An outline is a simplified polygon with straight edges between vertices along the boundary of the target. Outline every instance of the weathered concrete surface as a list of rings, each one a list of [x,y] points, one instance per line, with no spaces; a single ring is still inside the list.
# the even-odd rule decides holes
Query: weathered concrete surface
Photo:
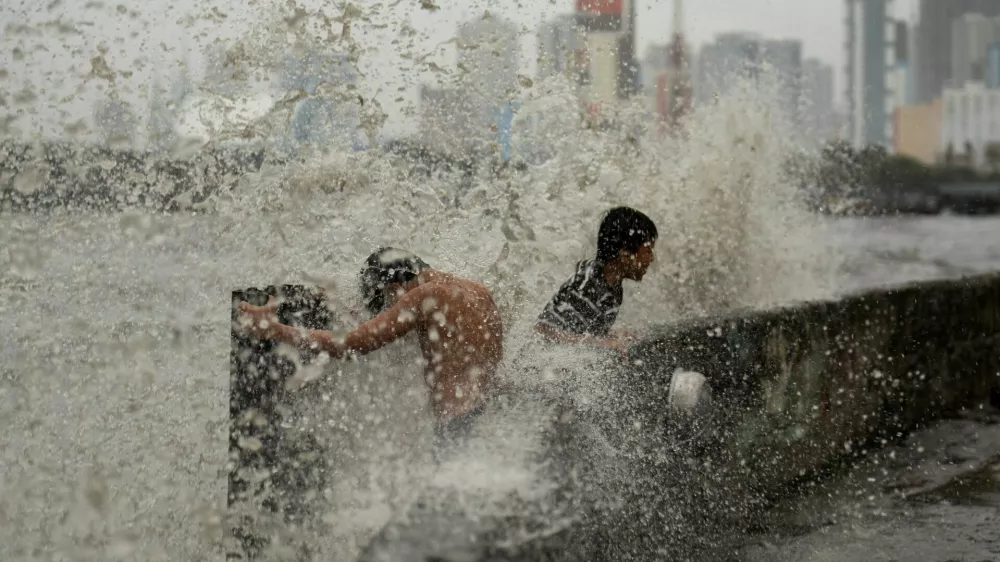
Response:
[[[864,294],[834,302],[819,302],[761,312],[741,312],[665,328],[633,349],[629,367],[618,382],[621,398],[610,414],[598,420],[569,415],[579,411],[556,387],[522,400],[549,403],[552,451],[550,467],[563,487],[540,512],[570,514],[568,524],[536,538],[513,543],[508,538],[512,528],[531,526],[531,508],[520,521],[498,520],[444,508],[428,510],[418,506],[410,515],[390,524],[363,555],[363,560],[649,560],[690,552],[722,526],[739,525],[803,479],[841,459],[904,436],[908,430],[960,410],[1000,399],[1000,275],[916,284]],[[667,390],[676,369],[694,370],[709,376],[714,396],[713,419],[692,443],[679,438],[678,431],[689,429],[667,414]],[[306,322],[294,312],[315,310],[320,301],[302,301],[283,312],[290,323]],[[594,446],[589,436],[600,425],[612,452]],[[236,404],[250,381],[234,374],[232,393]],[[247,355],[247,343],[234,336],[234,365]],[[271,380],[279,380],[291,373],[269,367]],[[279,452],[267,454],[265,462],[282,462]],[[248,459],[235,441],[234,458]],[[258,362],[271,351],[255,347]],[[442,529],[464,529],[458,538]],[[294,496],[297,488],[276,482]],[[262,451],[277,446],[263,441]],[[270,392],[263,388],[256,400]]]
[[[165,159],[144,151],[113,149],[69,143],[46,142],[27,144],[5,140],[0,143],[0,211],[36,213],[57,210],[109,212],[136,209],[158,212],[197,211],[200,204],[213,195],[233,185],[246,173],[260,170],[264,156],[263,151],[222,150],[200,151],[190,159]]]
[[[985,408],[966,412],[958,417],[935,422],[910,434],[906,439],[879,450],[791,498],[781,501],[766,513],[761,526],[749,535],[725,537],[733,540],[720,544],[720,554],[713,559],[746,562],[804,562],[818,560],[836,560],[846,562],[946,562],[960,560],[974,562],[1000,560],[1000,410]]]
[[[716,453],[721,463],[737,467],[745,489],[757,494],[780,492],[786,485],[842,456],[857,452],[874,441],[891,440],[911,429],[967,407],[999,400],[1000,380],[1000,275],[994,274],[957,280],[920,283],[864,294],[837,301],[812,303],[772,311],[741,313],[665,329],[635,350],[644,362],[652,410],[664,379],[676,368],[693,369],[708,375],[719,398],[720,426],[725,437]]]

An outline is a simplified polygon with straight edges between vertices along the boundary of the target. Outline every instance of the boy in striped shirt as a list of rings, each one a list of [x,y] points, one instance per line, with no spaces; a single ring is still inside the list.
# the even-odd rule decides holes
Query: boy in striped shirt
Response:
[[[655,224],[649,217],[637,210],[627,207],[616,207],[606,213],[599,227],[596,258],[578,262],[574,275],[562,285],[538,318],[535,329],[548,340],[563,343],[588,343],[623,352],[628,348],[630,337],[612,333],[611,328],[615,321],[623,301],[622,283],[626,279],[641,281],[654,259],[654,248],[658,235]]]

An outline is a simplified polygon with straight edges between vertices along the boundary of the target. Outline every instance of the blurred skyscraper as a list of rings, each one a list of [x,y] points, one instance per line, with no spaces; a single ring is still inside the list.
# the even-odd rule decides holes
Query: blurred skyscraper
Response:
[[[802,93],[802,101],[800,105],[803,129],[806,137],[820,143],[837,137],[839,124],[834,105],[834,71],[832,66],[817,59],[805,59],[803,66]]]
[[[990,45],[1000,42],[1000,17],[991,17],[976,13],[967,13],[952,21],[951,72],[950,86],[960,88],[971,82],[985,82],[987,78],[988,61]]]
[[[952,73],[953,22],[963,14],[976,13],[988,16],[1000,16],[1000,0],[920,0],[919,22],[916,28],[914,66],[915,89],[914,96],[917,103],[927,103],[940,96],[946,86],[951,85]]]
[[[520,53],[518,29],[513,23],[493,15],[486,15],[480,18],[460,24],[458,31],[458,64],[461,86],[471,95],[490,100],[506,99],[516,90]]]
[[[576,73],[579,69],[579,63],[582,59],[579,54],[587,48],[583,29],[577,24],[575,15],[565,14],[543,23],[539,28],[538,33],[537,78],[542,79],[559,75],[575,81]]]
[[[799,40],[771,40],[752,33],[733,32],[718,35],[713,43],[702,48],[696,64],[694,95],[698,103],[711,102],[716,96],[724,94],[742,80],[755,80],[760,77],[762,72],[768,72],[779,81],[778,105],[786,110],[793,123],[799,123],[799,105],[802,98],[802,46]]]
[[[892,102],[888,85],[889,71],[894,62],[895,56],[888,47],[893,39],[894,29],[890,24],[888,13],[889,0],[846,0],[846,95],[848,106],[848,128],[850,143],[859,147],[870,145],[891,146],[892,124],[891,120]]]
[[[520,50],[518,28],[512,23],[490,13],[480,18],[460,24],[458,31],[458,77],[454,83],[439,87],[421,86],[420,94],[422,142],[433,146],[435,150],[456,154],[483,153],[495,148],[498,158],[502,150],[499,144],[503,126],[502,121],[508,117],[509,104],[519,95],[518,75]]]

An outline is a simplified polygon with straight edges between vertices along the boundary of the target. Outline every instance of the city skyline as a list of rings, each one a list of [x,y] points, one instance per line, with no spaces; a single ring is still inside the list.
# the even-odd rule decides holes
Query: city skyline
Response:
[[[19,55],[7,63],[5,84],[11,92],[28,82],[37,90],[55,91],[63,83],[57,94],[49,92],[48,104],[70,115],[88,114],[105,83],[87,75],[95,55],[101,53],[118,78],[114,86],[135,98],[135,104],[143,104],[147,86],[162,69],[162,61],[179,60],[184,48],[200,74],[204,49],[211,40],[237,38],[259,24],[260,15],[223,0],[179,0],[171,5],[99,10],[74,4],[50,10],[34,3],[2,8],[2,24],[40,28],[42,23],[56,21],[75,26],[80,33],[56,32],[51,24],[34,34],[6,34],[4,42],[8,53],[19,47]],[[388,125],[391,129],[412,127],[420,84],[439,85],[456,66],[453,39],[460,23],[489,11],[512,20],[520,29],[521,73],[534,75],[539,23],[573,11],[574,2],[567,0],[520,8],[515,3],[497,0],[461,5],[438,2],[438,10],[421,9],[419,3],[358,2],[371,18],[352,29],[353,36],[364,49],[361,60],[368,95],[376,95],[391,117]],[[749,3],[736,0],[720,0],[714,4],[688,2],[685,18],[687,39],[695,52],[721,32],[742,31],[757,33],[772,39],[797,39],[803,42],[803,58],[816,58],[834,67],[838,93],[843,80],[843,9],[840,1],[807,7],[793,0],[774,0]],[[636,55],[640,58],[650,44],[669,42],[673,4],[670,0],[638,3]],[[301,3],[306,11],[320,10],[319,0]],[[412,39],[400,42],[401,31],[408,29]],[[424,67],[414,66],[415,55],[420,55]],[[55,78],[73,69],[73,78]],[[377,48],[396,41],[394,49]],[[836,105],[843,105],[842,96],[836,95]],[[72,101],[63,101],[76,89]]]

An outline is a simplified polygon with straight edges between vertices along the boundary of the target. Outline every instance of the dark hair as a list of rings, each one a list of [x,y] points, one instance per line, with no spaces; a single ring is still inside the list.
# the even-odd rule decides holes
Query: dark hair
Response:
[[[388,285],[405,283],[415,278],[420,271],[430,268],[428,264],[415,255],[406,251],[390,247],[381,247],[367,258],[365,266],[359,274],[360,291],[366,307],[373,316],[379,314],[386,306],[386,297],[384,289]]]
[[[623,250],[634,254],[645,244],[656,241],[658,234],[656,226],[648,216],[630,207],[617,207],[612,209],[605,214],[599,227],[597,247],[597,257],[599,261],[606,262],[613,260],[618,256],[619,251]]]

